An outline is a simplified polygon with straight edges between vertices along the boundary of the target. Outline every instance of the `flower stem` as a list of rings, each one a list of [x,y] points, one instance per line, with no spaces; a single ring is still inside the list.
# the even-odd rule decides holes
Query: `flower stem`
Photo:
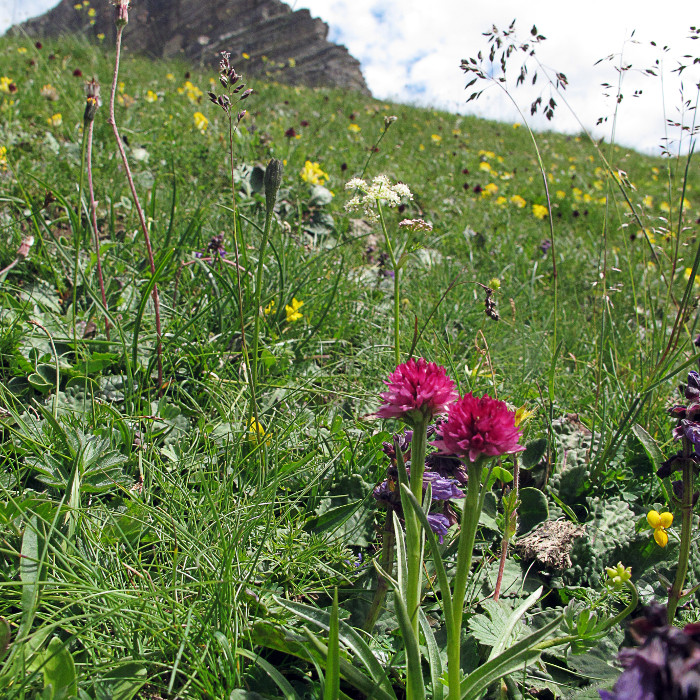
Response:
[[[461,630],[467,584],[470,571],[474,546],[482,502],[481,493],[481,483],[482,463],[480,459],[476,463],[468,462],[467,467],[468,477],[466,498],[465,499],[458,545],[456,570],[453,582],[452,609],[452,618],[447,645],[449,700],[460,700],[461,662],[460,664]]]
[[[87,173],[90,202],[91,217],[93,229],[98,278],[103,305],[106,311],[108,309],[105,291],[99,246],[99,240],[96,211],[92,173],[92,146],[94,121],[90,121],[88,126],[87,147]],[[108,342],[110,339],[110,324],[105,314],[105,331]]]
[[[667,607],[668,623],[672,625],[676,612],[682,593],[688,569],[689,557],[692,534],[692,518],[694,477],[693,472],[693,463],[689,457],[693,446],[687,438],[683,438],[683,446],[684,458],[682,471],[683,489],[681,508],[682,513],[680,550],[675,579],[669,594]]]
[[[406,607],[415,639],[419,640],[419,617],[418,612],[421,597],[424,544],[424,535],[421,524],[410,503],[402,491],[401,496],[406,528],[406,562],[407,570],[406,593]],[[418,503],[422,503],[423,487],[423,475],[425,467],[425,459],[428,418],[415,420],[411,442],[411,460],[410,489]],[[415,687],[417,674],[422,677],[422,668],[409,664],[407,655],[407,697],[411,700],[413,693],[411,689]],[[401,463],[398,469],[402,469]]]
[[[128,161],[116,122],[114,105],[119,71],[121,42],[124,25],[117,24],[115,65],[111,90],[109,116],[108,123],[111,125],[122,161],[145,241],[151,274],[155,275],[156,270],[151,242],[145,217],[137,193]],[[163,382],[162,355],[162,339],[158,285],[154,283],[152,295],[154,304],[157,345],[156,349],[157,355],[158,391],[160,395]]]
[[[394,274],[394,346],[395,362],[398,367],[401,361],[400,354],[400,270],[390,238],[387,230],[382,208],[381,203],[377,200],[377,208],[379,213],[380,221],[392,265],[392,270]],[[421,496],[417,495],[418,502],[421,503]]]

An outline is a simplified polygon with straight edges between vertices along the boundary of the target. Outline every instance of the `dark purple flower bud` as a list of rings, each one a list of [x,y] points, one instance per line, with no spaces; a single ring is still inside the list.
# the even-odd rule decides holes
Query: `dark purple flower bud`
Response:
[[[253,89],[248,89],[241,95],[240,100],[248,99],[246,98],[248,97],[254,92]]]
[[[695,371],[689,371],[688,376],[687,385],[685,389],[685,397],[690,401],[696,401],[700,400],[700,374]]]
[[[544,239],[540,244],[539,248],[542,254],[545,256],[552,246],[552,243],[550,239]]]
[[[391,443],[387,442],[383,442],[383,451],[390,459],[395,460],[396,458],[396,454],[395,445],[397,445],[399,450],[403,453],[409,449],[413,434],[412,430],[405,429],[402,433],[398,433],[394,435]]]
[[[373,497],[378,501],[386,506],[394,509],[400,512],[401,508],[401,499],[397,481],[391,478],[384,481],[373,489]]]
[[[693,342],[696,347],[700,347],[700,333],[694,340]]]
[[[684,459],[682,452],[678,452],[663,463],[657,471],[657,476],[662,479],[671,476],[671,474],[682,469]]]
[[[228,78],[227,76],[222,74],[219,79],[221,84],[224,88],[228,88]]]
[[[674,418],[681,419],[686,418],[687,414],[687,407],[681,405],[677,405],[672,407],[668,411],[669,415]]]
[[[427,458],[425,464],[428,471],[436,472],[443,477],[454,479],[461,484],[467,484],[467,473],[463,462],[458,458],[454,456],[440,454],[439,452],[433,452]]]
[[[691,421],[696,421],[700,420],[700,403],[693,403],[687,407],[687,413],[686,418]]]
[[[237,121],[239,122],[244,118],[247,113],[247,111],[245,110],[243,110],[239,112],[237,116]]]
[[[438,537],[439,543],[442,544],[445,536],[448,532],[450,525],[448,518],[443,515],[438,513],[439,514],[428,514],[427,519],[431,529]]]
[[[295,129],[291,127],[285,131],[284,136],[288,138],[293,138],[297,136]]]
[[[216,104],[218,103],[218,99],[216,94],[212,92],[208,92],[207,94],[208,94],[210,101]]]
[[[429,482],[431,486],[432,500],[437,500],[446,501],[453,498],[464,498],[465,494],[461,490],[454,481],[444,478],[435,472],[425,471],[423,477],[424,489]]]

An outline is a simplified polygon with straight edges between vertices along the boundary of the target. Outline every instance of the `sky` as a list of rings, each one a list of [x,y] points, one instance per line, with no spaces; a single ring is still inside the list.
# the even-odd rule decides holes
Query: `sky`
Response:
[[[696,0],[667,0],[661,5],[650,0],[589,0],[586,4],[554,0],[497,0],[492,3],[458,0],[288,0],[292,9],[307,9],[330,25],[329,40],[345,45],[360,62],[368,87],[376,98],[420,105],[511,122],[529,122],[534,128],[576,133],[585,128],[597,138],[614,136],[617,143],[649,153],[659,153],[663,137],[668,138],[673,150],[679,148],[680,129],[665,126],[667,118],[679,122],[684,101],[696,102],[700,64],[687,68],[681,82],[674,70],[684,55],[700,56],[700,41],[689,41],[690,25],[700,27],[700,13]],[[497,85],[492,83],[479,99],[467,104],[467,77],[460,68],[461,60],[489,50],[484,33],[494,25],[505,30],[515,18],[518,39],[527,41],[533,24],[547,39],[536,47],[538,60],[550,70],[565,73],[569,83],[564,95],[570,109],[555,95],[558,104],[553,121],[530,116],[530,103],[541,94],[545,102],[550,98],[541,68],[535,87],[511,89],[510,97]],[[0,0],[0,33],[13,23],[42,13],[58,3],[54,0]],[[520,64],[513,63],[507,74],[516,79]],[[654,67],[657,77],[645,75],[643,69]],[[607,98],[602,83],[613,85]],[[616,101],[620,76],[622,101]],[[686,112],[683,121],[690,124],[692,113]],[[621,72],[619,66],[633,66]],[[600,118],[608,120],[595,126]]]

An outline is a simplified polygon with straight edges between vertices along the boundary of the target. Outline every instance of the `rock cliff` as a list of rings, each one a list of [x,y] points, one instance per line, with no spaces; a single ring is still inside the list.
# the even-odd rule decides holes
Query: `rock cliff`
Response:
[[[229,51],[238,70],[248,76],[254,75],[292,84],[340,87],[369,94],[357,60],[351,56],[346,48],[327,41],[328,26],[305,10],[293,11],[279,0],[135,0],[130,11],[130,21],[124,32],[124,46],[129,50],[159,58],[181,57],[200,64],[217,64],[219,52]],[[81,32],[92,39],[103,33],[107,42],[115,38],[114,6],[105,0],[82,1],[63,0],[56,8],[15,28],[32,36],[57,36],[61,34]]]

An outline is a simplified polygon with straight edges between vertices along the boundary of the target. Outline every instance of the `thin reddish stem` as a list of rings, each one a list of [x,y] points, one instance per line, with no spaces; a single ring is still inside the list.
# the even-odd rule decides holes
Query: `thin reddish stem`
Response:
[[[115,118],[114,102],[116,93],[120,60],[120,54],[123,25],[119,25],[117,29],[115,66],[110,97],[110,104],[109,123],[112,127],[135,205],[146,244],[149,263],[152,275],[155,275],[155,266],[153,252],[145,218],[135,187],[128,161],[118,129]],[[159,297],[157,284],[153,286],[153,299],[155,310],[155,316],[157,343],[158,389],[160,394],[163,381],[161,331],[161,327]]]

